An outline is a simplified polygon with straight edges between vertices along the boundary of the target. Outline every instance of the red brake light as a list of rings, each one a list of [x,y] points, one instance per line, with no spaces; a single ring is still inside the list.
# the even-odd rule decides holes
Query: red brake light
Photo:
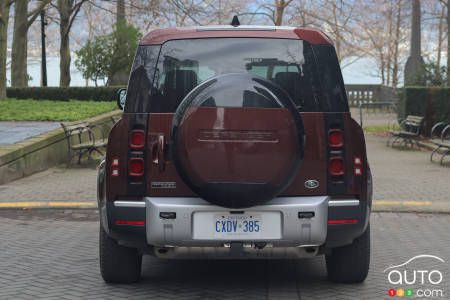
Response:
[[[128,172],[130,176],[139,177],[139,176],[143,176],[144,172],[144,160],[141,158],[131,158],[128,163]]]
[[[129,137],[129,146],[133,149],[142,149],[145,145],[145,131],[143,130],[132,130]]]
[[[339,148],[343,146],[344,144],[344,140],[343,131],[340,129],[332,129],[328,131],[328,141],[329,147],[334,148]]]
[[[345,167],[344,160],[342,157],[331,157],[330,160],[329,171],[331,176],[340,176],[344,175],[345,171]]]

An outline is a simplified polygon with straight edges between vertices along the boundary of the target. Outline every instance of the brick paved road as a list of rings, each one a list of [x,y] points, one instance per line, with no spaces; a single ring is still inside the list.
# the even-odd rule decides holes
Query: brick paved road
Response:
[[[2,210],[0,216],[0,299],[183,299],[299,299],[394,299],[387,296],[388,289],[406,286],[390,286],[383,270],[388,266],[401,264],[416,255],[429,254],[438,256],[445,260],[444,264],[428,259],[417,260],[414,266],[422,270],[431,268],[440,270],[443,274],[443,282],[433,289],[443,289],[446,300],[450,294],[450,244],[448,230],[450,226],[450,215],[440,214],[435,215],[392,213],[376,213],[372,215],[372,261],[369,276],[365,283],[358,285],[347,285],[333,284],[327,281],[322,257],[309,260],[289,261],[167,261],[144,256],[143,277],[142,283],[130,285],[107,285],[101,279],[98,266],[98,225],[96,212],[92,210],[71,212],[42,210],[34,211],[8,211]],[[416,292],[420,288],[429,288],[415,285],[407,287]]]

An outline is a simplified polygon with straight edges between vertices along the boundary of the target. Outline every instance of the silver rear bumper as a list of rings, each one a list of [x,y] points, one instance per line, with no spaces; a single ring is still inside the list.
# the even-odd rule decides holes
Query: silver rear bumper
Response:
[[[281,239],[262,239],[240,240],[240,242],[249,244],[263,242],[273,247],[312,247],[321,245],[326,242],[329,200],[329,196],[310,196],[308,197],[278,197],[261,206],[257,206],[247,209],[231,209],[213,205],[200,198],[152,197],[146,197],[145,202],[146,216],[146,233],[147,243],[156,247],[162,247],[166,248],[175,247],[223,247],[236,241],[199,238],[194,238],[194,225],[193,216],[199,212],[212,212],[217,213],[235,211],[270,212],[279,212],[281,216]],[[161,212],[176,212],[176,219],[163,219],[159,216]],[[314,218],[299,218],[299,212],[314,212]],[[206,227],[212,224],[205,224]],[[120,204],[116,201],[115,205]]]

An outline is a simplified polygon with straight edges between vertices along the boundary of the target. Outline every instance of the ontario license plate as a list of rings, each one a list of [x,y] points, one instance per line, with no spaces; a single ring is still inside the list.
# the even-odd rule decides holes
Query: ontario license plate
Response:
[[[216,214],[214,218],[214,223],[212,224],[214,228],[215,237],[220,237],[241,236],[246,237],[250,236],[254,237],[258,237],[262,231],[264,225],[261,219],[261,214]]]
[[[208,240],[242,240],[244,241],[253,240],[281,239],[281,214],[277,211],[248,211],[239,214],[235,214],[228,212],[195,212],[193,215],[193,239]]]

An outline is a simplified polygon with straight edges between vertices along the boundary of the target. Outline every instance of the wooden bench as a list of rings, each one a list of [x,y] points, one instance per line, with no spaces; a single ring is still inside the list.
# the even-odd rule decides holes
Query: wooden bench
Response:
[[[106,147],[107,143],[107,138],[105,132],[105,128],[109,122],[115,123],[114,117],[111,120],[103,123],[91,124],[80,122],[60,123],[64,131],[68,145],[69,157],[68,163],[70,163],[74,157],[78,156],[78,164],[80,164],[83,156],[87,154],[89,159],[92,159],[91,153],[96,152],[103,156],[102,148]]]
[[[432,152],[430,156],[430,161],[433,161],[433,156],[435,153],[441,154],[440,164],[443,165],[444,158],[445,156],[450,154],[450,139],[447,138],[450,132],[450,124],[443,122],[439,122],[432,127],[431,134],[431,142],[436,145],[436,147]],[[439,153],[439,151],[443,152]]]
[[[399,122],[400,130],[396,130],[392,129],[387,131],[392,135],[387,142],[387,147],[391,141],[392,148],[398,141],[400,144],[404,143],[406,147],[409,143],[413,148],[414,144],[421,148],[417,140],[419,136],[422,123],[424,118],[420,116],[408,115],[407,118]]]

